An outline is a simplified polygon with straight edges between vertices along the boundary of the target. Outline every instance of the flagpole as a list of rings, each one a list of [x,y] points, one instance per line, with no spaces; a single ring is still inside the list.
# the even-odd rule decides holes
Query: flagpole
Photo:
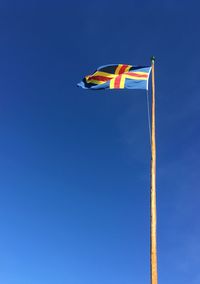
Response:
[[[156,136],[155,131],[156,133],[155,126],[155,74],[154,67],[155,59],[152,55],[151,61],[152,71],[152,110],[151,131],[151,180],[150,201],[150,223],[151,221],[150,227],[150,231],[151,237],[150,235],[151,257],[150,255],[151,284],[156,284],[158,283],[157,262],[157,246],[156,225]]]

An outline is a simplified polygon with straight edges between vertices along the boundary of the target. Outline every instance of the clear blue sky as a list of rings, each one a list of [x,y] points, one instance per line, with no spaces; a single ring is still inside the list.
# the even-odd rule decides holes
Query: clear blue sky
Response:
[[[150,153],[147,118],[146,96],[144,91],[85,91],[75,86],[83,76],[92,72],[99,66],[112,63],[124,63],[136,65],[148,65],[152,54],[156,56],[157,138],[158,259],[160,284],[200,284],[199,262],[200,248],[200,183],[199,134],[200,104],[199,71],[199,1],[136,1],[132,0],[72,1],[18,1],[2,0],[0,4],[0,192],[0,283],[5,284],[144,284],[149,283],[149,175]]]

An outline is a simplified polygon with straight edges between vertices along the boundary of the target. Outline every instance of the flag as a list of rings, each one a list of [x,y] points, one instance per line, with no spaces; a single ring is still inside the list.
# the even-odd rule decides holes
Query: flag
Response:
[[[79,83],[77,85],[85,89],[144,89],[148,90],[148,81],[151,70],[151,67],[145,66],[135,66],[124,64],[116,64],[112,65],[107,65],[99,67],[92,75],[87,76]]]

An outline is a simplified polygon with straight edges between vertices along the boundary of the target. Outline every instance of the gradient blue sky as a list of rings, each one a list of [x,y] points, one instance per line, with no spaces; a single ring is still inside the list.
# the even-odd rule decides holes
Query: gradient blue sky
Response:
[[[157,136],[158,259],[160,284],[200,284],[199,260],[200,250],[200,170],[199,148],[200,142],[199,122],[200,117],[199,58],[200,43],[199,36],[199,1],[136,1],[132,0],[72,1],[18,1],[2,0],[0,4],[0,192],[0,283],[5,284],[114,284],[149,283],[149,175],[150,153],[147,118],[146,96],[144,91],[85,91],[76,87],[76,83],[99,66],[112,63],[122,63],[148,65],[152,54],[156,56]]]

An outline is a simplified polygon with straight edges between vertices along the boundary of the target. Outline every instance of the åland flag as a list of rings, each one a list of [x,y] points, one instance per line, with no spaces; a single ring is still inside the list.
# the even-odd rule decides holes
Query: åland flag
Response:
[[[145,66],[135,66],[124,64],[115,64],[111,65],[107,65],[99,67],[95,72],[91,75],[86,76],[77,86],[87,89],[144,89],[148,90],[148,81],[151,70],[151,67]]]

